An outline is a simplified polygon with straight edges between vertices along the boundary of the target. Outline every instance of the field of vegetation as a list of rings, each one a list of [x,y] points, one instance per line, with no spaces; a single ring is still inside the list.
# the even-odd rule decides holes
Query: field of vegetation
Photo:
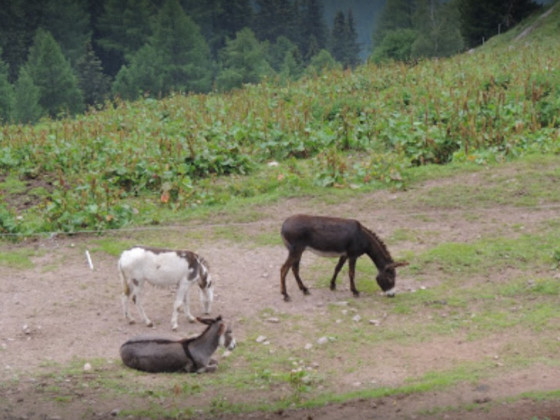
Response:
[[[546,18],[535,17],[473,52],[452,58],[408,64],[365,65],[352,72],[332,72],[291,85],[262,84],[230,93],[117,103],[105,110],[62,121],[45,120],[34,126],[3,126],[0,135],[0,229],[5,241],[0,242],[0,357],[0,418],[176,418],[180,419],[303,418],[463,418],[555,419],[560,409],[559,321],[560,265],[560,76],[559,45],[560,11],[557,6]],[[218,372],[207,375],[150,375],[126,369],[118,358],[118,347],[128,336],[147,332],[143,324],[128,325],[122,316],[115,264],[121,251],[136,243],[182,248],[186,241],[209,260],[217,282],[217,311],[232,320],[240,344],[228,358],[221,357]],[[357,285],[363,296],[352,299],[343,270],[336,293],[327,289],[334,261],[304,256],[301,273],[313,292],[308,298],[300,295],[290,274],[288,289],[295,301],[284,303],[279,292],[278,270],[286,255],[278,234],[280,216],[295,211],[353,215],[382,236],[395,259],[406,259],[411,265],[398,270],[397,296],[390,300],[378,295],[374,266],[363,257],[357,265]],[[159,332],[168,332],[172,292],[153,289],[146,307]],[[92,253],[95,271],[84,262],[85,249]],[[194,329],[182,318],[181,333]]]
[[[6,125],[1,128],[0,175],[0,233],[17,236],[47,232],[99,231],[134,225],[152,224],[187,218],[200,211],[227,204],[240,198],[266,200],[335,187],[362,191],[380,187],[405,188],[412,169],[420,165],[473,161],[481,164],[512,159],[528,153],[555,153],[559,152],[560,100],[560,70],[556,53],[560,40],[556,37],[560,12],[557,7],[546,19],[535,18],[474,51],[451,58],[407,64],[364,65],[353,71],[331,72],[288,85],[266,83],[227,94],[176,96],[158,101],[152,99],[111,104],[108,109],[61,121],[44,120],[34,126]],[[539,27],[526,36],[515,38],[532,23]]]

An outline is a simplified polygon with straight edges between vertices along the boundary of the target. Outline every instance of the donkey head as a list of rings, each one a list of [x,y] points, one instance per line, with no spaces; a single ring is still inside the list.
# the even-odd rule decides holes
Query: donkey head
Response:
[[[381,270],[380,269],[376,279],[380,288],[384,291],[386,296],[390,297],[394,297],[395,293],[394,289],[396,277],[396,272],[395,268],[401,266],[405,266],[409,264],[408,262],[394,262],[387,265]]]
[[[197,321],[209,326],[213,326],[214,324],[218,324],[219,345],[231,351],[236,347],[236,341],[233,335],[231,326],[227,326],[220,315],[216,318],[204,318],[196,317]]]
[[[220,344],[225,348],[230,351],[234,349],[236,346],[236,341],[233,335],[233,334],[231,326],[227,326],[226,330],[225,328],[225,333],[221,336],[220,340]]]
[[[208,268],[208,263],[204,259],[199,257],[197,260],[198,264],[197,271],[198,269],[198,280],[200,299],[204,307],[204,313],[208,315],[211,311],[211,307],[214,297],[214,292],[213,283]]]

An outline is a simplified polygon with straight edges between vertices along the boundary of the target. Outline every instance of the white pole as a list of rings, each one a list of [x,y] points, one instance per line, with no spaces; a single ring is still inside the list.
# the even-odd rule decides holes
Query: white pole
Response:
[[[90,269],[93,271],[94,269],[93,263],[89,252],[90,251],[86,250],[85,253]]]

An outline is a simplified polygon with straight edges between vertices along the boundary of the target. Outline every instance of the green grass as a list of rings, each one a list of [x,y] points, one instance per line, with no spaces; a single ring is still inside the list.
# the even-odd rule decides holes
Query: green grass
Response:
[[[28,248],[17,248],[17,249],[2,251],[0,254],[0,265],[16,269],[28,269],[33,268],[34,265],[31,258],[36,255],[36,252],[31,250]]]
[[[510,48],[512,31],[491,40],[473,53],[437,60],[425,60],[413,65],[390,63],[380,66],[368,62],[350,72],[335,71],[287,85],[277,85],[273,81],[241,89],[226,95],[175,95],[160,101],[145,99],[70,119],[55,121],[45,120],[35,126],[4,126],[0,136],[4,147],[0,189],[5,202],[1,209],[0,232],[24,236],[40,232],[103,231],[116,228],[175,223],[219,213],[222,208],[227,221],[259,220],[260,213],[250,209],[289,197],[318,194],[328,203],[354,194],[379,189],[405,190],[421,179],[469,170],[486,177],[496,165],[525,156],[559,154],[558,125],[560,75],[553,65],[558,44],[557,29],[560,14],[556,11],[515,48]],[[477,192],[467,185],[458,186],[446,199],[436,188],[425,199],[426,207],[435,203],[444,208],[463,205],[468,197],[487,205],[513,198],[512,205],[536,206],[539,193],[548,193],[550,201],[558,202],[557,171],[552,171],[551,177],[544,173],[540,184],[524,185],[519,179],[503,191],[489,187]],[[422,170],[416,166],[443,164],[441,168]],[[33,195],[33,200],[23,203],[21,197]],[[246,211],[237,211],[243,202]]]
[[[558,367],[557,354],[560,322],[558,269],[560,265],[560,219],[551,216],[525,230],[523,219],[506,226],[498,219],[475,239],[461,242],[443,240],[436,222],[456,218],[474,224],[486,219],[485,209],[521,208],[531,213],[560,204],[560,162],[557,127],[540,123],[539,104],[557,107],[557,73],[541,74],[556,57],[557,40],[541,35],[542,44],[510,49],[499,43],[513,40],[514,30],[472,54],[413,66],[365,67],[352,73],[335,74],[285,89],[280,96],[270,94],[271,86],[252,87],[231,96],[226,104],[220,96],[196,97],[201,109],[179,95],[163,102],[140,102],[73,121],[47,122],[35,128],[24,127],[22,137],[11,136],[7,127],[5,140],[27,152],[31,163],[44,162],[44,178],[77,172],[76,178],[55,180],[54,187],[75,183],[79,188],[65,195],[59,192],[23,214],[36,231],[42,228],[68,230],[128,227],[136,229],[106,233],[77,246],[114,257],[134,244],[193,249],[219,241],[247,247],[281,246],[278,221],[268,212],[290,211],[284,200],[297,196],[316,212],[326,212],[339,203],[364,211],[386,210],[387,204],[419,223],[430,222],[430,230],[394,226],[384,241],[412,264],[397,270],[412,290],[403,290],[393,300],[381,297],[375,279],[377,270],[366,256],[358,260],[356,282],[361,298],[344,295],[345,305],[330,304],[303,315],[291,315],[275,308],[266,308],[256,317],[240,319],[248,336],[213,375],[150,375],[126,369],[118,360],[92,359],[93,371],[83,372],[84,359],[76,359],[67,364],[42,363],[31,382],[16,373],[11,381],[0,385],[3,390],[25,388],[60,407],[79,402],[78,392],[87,385],[94,397],[109,401],[114,396],[130,402],[120,417],[179,418],[321,406],[335,402],[441,392],[535,366]],[[418,348],[457,339],[472,347],[498,341],[499,365],[491,353],[470,361],[424,370],[394,386],[367,384],[357,390],[340,392],[339,376],[374,371],[386,361],[373,355],[375,350],[400,351],[405,365]],[[195,181],[172,171],[184,168],[182,133],[185,108],[192,109],[193,136],[205,140],[195,147],[237,144],[240,153],[255,160],[249,173],[212,174]],[[70,170],[55,166],[34,145],[42,134],[86,150],[103,145],[97,152],[101,161],[73,161]],[[1,214],[4,229],[17,231],[20,196],[32,192],[35,198],[46,199],[44,187],[35,184],[32,191],[22,180],[29,168],[22,168],[22,174],[1,178],[0,191],[12,207]],[[307,286],[327,288],[337,260],[320,259],[301,268]],[[0,254],[0,266],[15,269],[31,269],[38,250],[4,245]],[[175,199],[165,203],[158,185],[136,192],[128,191],[128,176],[138,185],[162,178],[178,191]],[[60,139],[53,132],[75,133],[74,124],[81,124],[86,134],[91,127],[108,126],[95,146],[80,138]],[[350,151],[338,151],[337,121],[350,122],[355,134]],[[136,119],[139,110],[159,112],[161,105],[171,109],[165,125]],[[503,401],[559,399],[559,390],[507,396]],[[532,81],[550,83],[552,94],[531,102]],[[370,193],[381,188],[396,192],[391,201],[372,202]],[[157,159],[153,160],[154,144],[136,144],[135,138],[152,138],[154,132],[160,133]],[[239,115],[239,104],[256,103],[255,118]],[[110,156],[144,156],[105,168]],[[130,140],[119,151],[111,127]],[[313,116],[303,124],[286,118],[287,113]],[[434,407],[431,413],[452,413],[458,407]],[[446,157],[445,146],[450,140],[460,147]],[[347,288],[347,267],[339,275],[338,284]],[[269,346],[254,342],[261,333],[271,341]],[[501,89],[491,81],[510,80],[508,89]],[[422,250],[405,250],[408,243],[423,243]],[[308,97],[327,97],[330,101],[309,103]],[[299,293],[290,274],[289,292]],[[319,337],[330,337],[326,345],[317,345]],[[406,107],[399,99],[405,94],[411,101]],[[278,325],[265,321],[269,317],[279,317]],[[69,160],[82,156],[68,149]],[[346,103],[344,115],[334,108]],[[215,115],[229,116],[216,124]],[[479,99],[488,94],[489,107]],[[266,165],[272,159],[279,161],[279,166]],[[64,263],[64,256],[50,267]],[[278,105],[285,96],[293,99]],[[414,192],[422,184],[422,195]]]

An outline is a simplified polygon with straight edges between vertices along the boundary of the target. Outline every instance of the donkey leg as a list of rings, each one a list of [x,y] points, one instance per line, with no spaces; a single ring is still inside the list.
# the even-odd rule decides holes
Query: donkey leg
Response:
[[[191,323],[196,321],[196,318],[191,314],[190,309],[189,297],[190,295],[190,288],[192,284],[193,283],[189,282],[185,290],[183,300],[183,311],[185,315],[189,321]]]
[[[138,311],[145,323],[148,327],[152,327],[153,325],[152,321],[148,318],[143,308],[141,300],[142,291],[140,286],[136,286],[135,280],[133,280],[133,284],[134,284],[132,292],[132,299],[135,304]]]
[[[341,256],[335,268],[333,276],[330,283],[330,289],[334,291],[335,289],[336,291],[336,280],[337,276],[344,265],[347,259],[347,257],[345,256]]]
[[[284,301],[288,302],[292,300],[291,299],[286,290],[286,276],[293,262],[290,254],[282,266],[280,271],[281,283],[281,292],[284,298]]]
[[[296,279],[298,285],[300,289],[304,294],[305,295],[310,295],[310,293],[308,289],[303,283],[299,275],[299,270],[300,258],[298,258],[294,263],[292,266],[292,271]]]
[[[173,306],[171,321],[171,327],[173,331],[177,330],[178,326],[178,315],[179,309],[183,305],[184,312],[188,319],[193,323],[194,317],[190,313],[188,299],[188,292],[189,282],[185,277],[179,282],[179,286]]]
[[[210,288],[199,288],[199,294],[200,300],[204,309],[204,313],[206,314],[210,314],[211,310],[211,306],[213,301],[213,290]]]
[[[354,297],[359,297],[360,292],[356,289],[354,280],[355,274],[356,258],[352,257],[350,258],[349,259],[349,271],[350,287]]]
[[[128,302],[130,296],[123,292],[122,296],[121,297],[121,302],[123,310],[124,315],[127,320],[130,324],[134,324],[135,322],[134,318],[130,315]]]
[[[119,275],[123,289],[121,297],[121,303],[123,312],[125,317],[130,324],[136,323],[134,319],[130,314],[129,309],[129,301],[131,294],[131,290],[129,285],[128,280],[124,273],[119,266]]]

